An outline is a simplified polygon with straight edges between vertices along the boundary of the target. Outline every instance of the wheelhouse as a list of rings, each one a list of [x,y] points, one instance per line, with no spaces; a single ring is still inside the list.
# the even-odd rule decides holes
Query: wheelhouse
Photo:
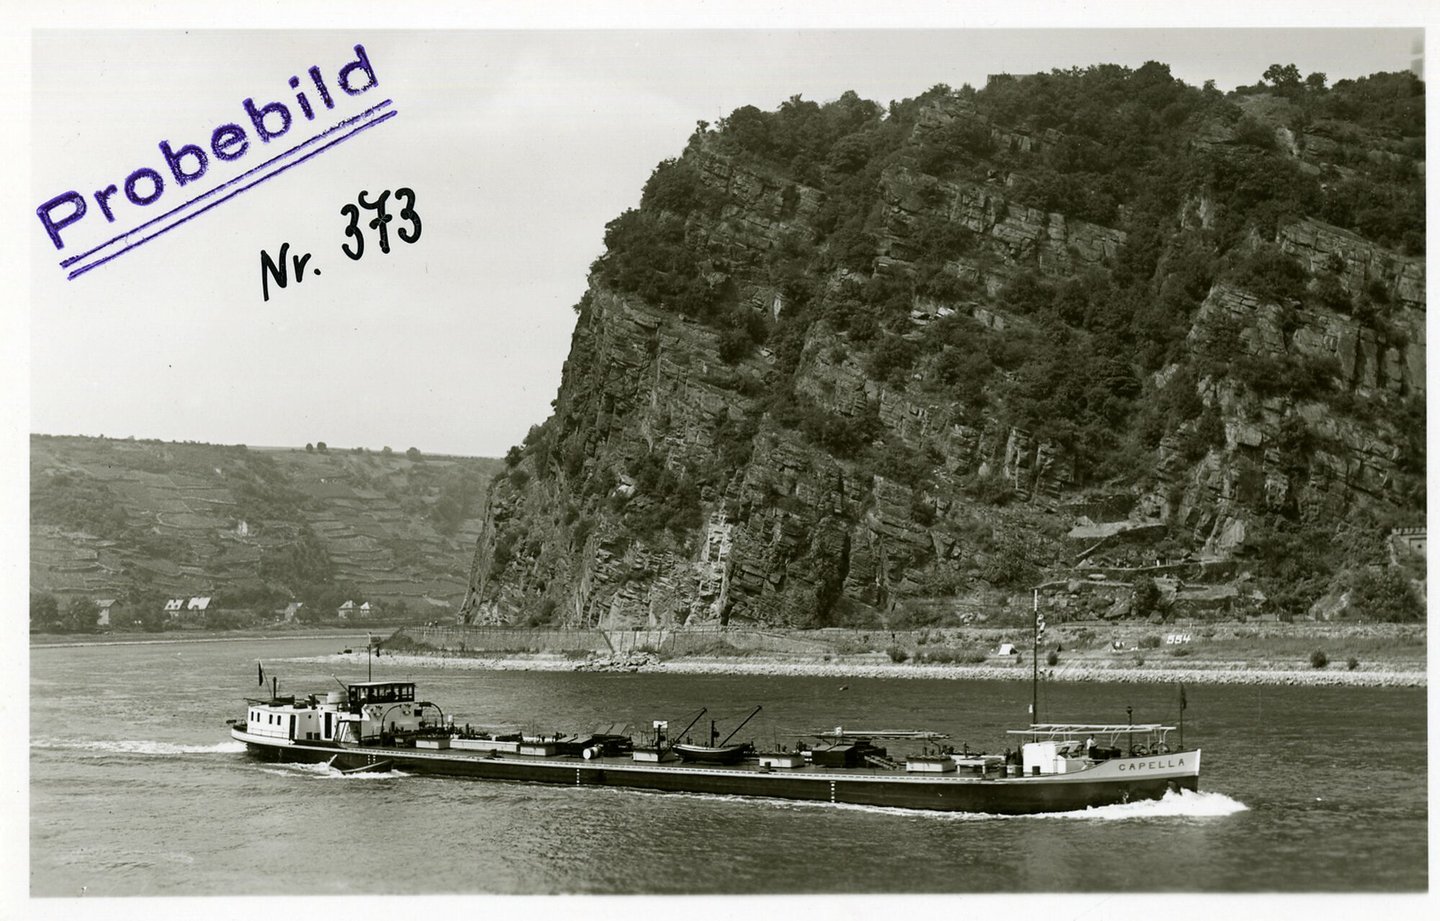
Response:
[[[367,705],[381,705],[411,703],[415,701],[415,686],[414,682],[373,681],[354,683],[346,686],[348,703],[351,712],[359,713]]]

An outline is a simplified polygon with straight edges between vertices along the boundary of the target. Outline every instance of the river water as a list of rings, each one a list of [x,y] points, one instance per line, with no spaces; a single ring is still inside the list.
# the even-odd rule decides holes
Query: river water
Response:
[[[255,694],[257,660],[291,693],[319,692],[365,676],[365,664],[336,653],[344,641],[313,639],[31,648],[30,896],[364,894],[1201,893],[1423,892],[1428,887],[1425,690],[1225,686],[1187,686],[1186,742],[1205,750],[1200,794],[1061,816],[1006,818],[599,789],[474,782],[399,775],[340,775],[320,766],[269,765],[248,759],[223,722],[243,714],[243,695]],[[1027,721],[1028,684],[983,681],[465,671],[429,666],[394,667],[382,657],[375,678],[417,680],[421,697],[435,702],[458,721],[550,731],[687,718],[704,705],[726,730],[758,704],[765,707],[739,737],[792,744],[802,730],[824,727],[927,728],[950,733],[952,743],[999,751],[1006,730]],[[1137,722],[1176,719],[1175,688],[1102,684],[1048,686],[1041,704],[1046,721],[1125,722],[1129,705]]]

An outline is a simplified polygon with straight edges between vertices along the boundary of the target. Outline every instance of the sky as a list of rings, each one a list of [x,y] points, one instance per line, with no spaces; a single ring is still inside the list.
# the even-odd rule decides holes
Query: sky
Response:
[[[1410,67],[1420,49],[1417,29],[891,29],[401,31],[360,26],[343,29],[268,31],[42,30],[32,37],[29,201],[29,431],[271,445],[327,444],[499,456],[550,413],[590,263],[602,253],[604,225],[638,200],[643,183],[659,160],[679,154],[698,119],[713,121],[744,104],[770,110],[795,93],[823,103],[849,89],[882,103],[918,94],[936,83],[984,85],[987,74],[1159,59],[1187,83],[1252,84],[1271,63],[1291,63],[1336,79]],[[231,179],[297,139],[388,98],[396,115],[72,280],[57,263]],[[207,146],[217,125],[252,125],[242,102],[287,104],[294,130],[227,163],[211,156],[207,174],[184,188],[172,180],[158,144]],[[344,257],[346,202],[402,187],[413,190],[422,235],[381,253],[372,234],[359,261]],[[87,214],[61,232],[66,248],[55,249],[34,209],[72,189],[88,199]],[[261,252],[274,259],[286,242],[293,255],[311,254],[303,280],[262,294]],[[336,95],[336,109],[303,122],[288,79],[297,75],[319,105],[306,69],[314,65]],[[361,44],[377,85],[350,99],[332,85]],[[125,201],[125,177],[146,167],[171,180],[151,206]],[[107,223],[92,194],[111,184],[115,224]]]

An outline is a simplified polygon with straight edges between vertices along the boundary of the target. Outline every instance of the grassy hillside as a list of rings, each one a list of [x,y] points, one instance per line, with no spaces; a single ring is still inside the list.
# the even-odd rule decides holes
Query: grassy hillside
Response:
[[[212,595],[218,608],[259,610],[301,599],[317,612],[349,599],[414,611],[459,601],[479,525],[483,492],[499,461],[360,449],[253,448],[204,444],[35,435],[31,439],[31,590],[64,600],[110,598],[148,610],[168,597]]]

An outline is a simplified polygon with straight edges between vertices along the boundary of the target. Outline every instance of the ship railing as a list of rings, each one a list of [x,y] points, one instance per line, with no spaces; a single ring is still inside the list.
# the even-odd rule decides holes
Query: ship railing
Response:
[[[1008,734],[1029,737],[1030,741],[1051,741],[1070,743],[1084,738],[1089,744],[1086,754],[1091,760],[1106,760],[1125,756],[1138,757],[1169,753],[1168,734],[1177,727],[1156,723],[1137,724],[1032,724],[1029,729],[1009,730]]]
[[[810,734],[814,737],[829,740],[843,739],[850,740],[883,739],[912,740],[927,741],[949,739],[949,734],[922,730],[846,730],[842,727],[835,727],[834,729],[812,730]]]
[[[1113,724],[1032,724],[1028,729],[1008,730],[1009,735],[1042,735],[1054,737],[1065,736],[1081,736],[1091,734],[1103,734],[1132,732],[1136,733],[1162,731],[1171,731],[1177,727],[1157,723]]]

